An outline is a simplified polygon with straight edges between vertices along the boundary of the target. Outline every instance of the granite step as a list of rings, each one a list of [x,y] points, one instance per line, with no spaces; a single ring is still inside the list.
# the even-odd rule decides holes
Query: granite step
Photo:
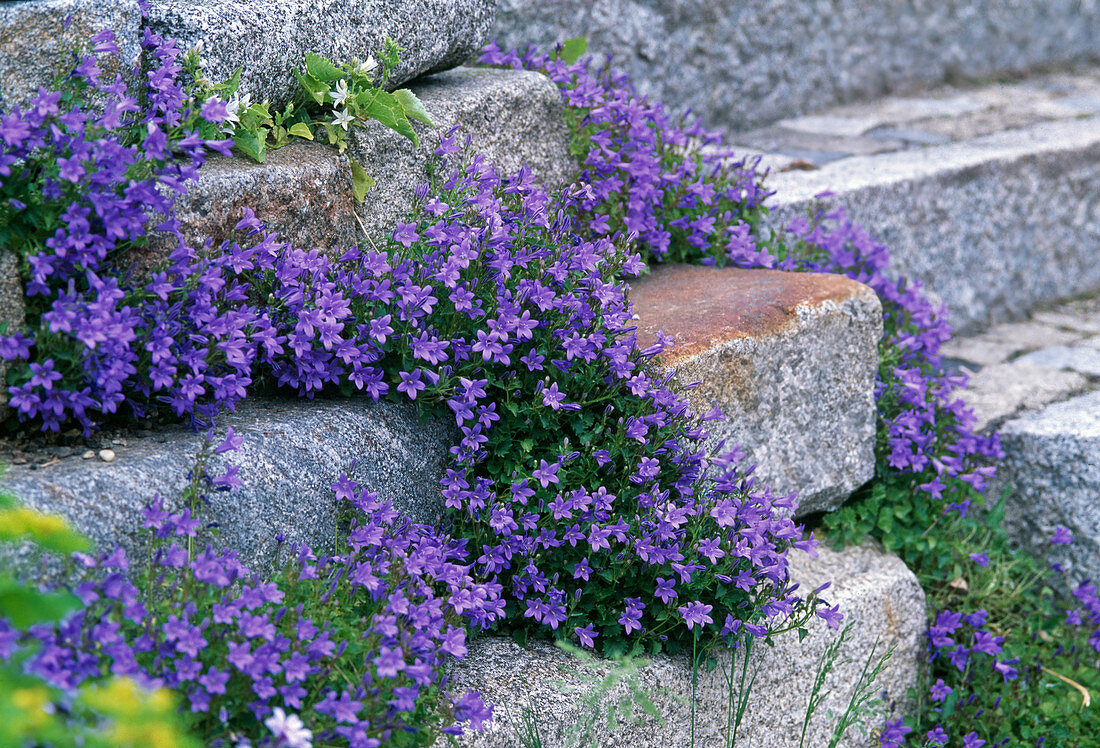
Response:
[[[384,498],[416,522],[433,522],[443,510],[438,484],[449,462],[448,447],[457,441],[452,421],[419,421],[414,405],[359,399],[258,398],[245,400],[235,412],[220,416],[214,444],[222,442],[229,427],[243,440],[241,451],[212,456],[207,466],[210,476],[224,475],[228,463],[237,466],[241,486],[234,491],[212,493],[210,504],[202,509],[203,519],[218,526],[218,545],[236,549],[245,564],[257,570],[270,570],[279,554],[273,539],[281,535],[289,545],[304,542],[318,548],[330,548],[336,530],[337,506],[331,486],[344,472]],[[121,543],[136,558],[144,558],[140,542],[141,509],[158,495],[176,512],[184,509],[179,499],[207,435],[180,428],[165,428],[112,445],[110,462],[76,453],[41,464],[12,465],[0,480],[0,484],[36,510],[61,514],[102,549]]]
[[[918,278],[946,303],[957,331],[972,332],[990,324],[1020,318],[1039,304],[1100,288],[1100,266],[1093,260],[1100,245],[1100,69],[1093,67],[1074,75],[1050,75],[1025,82],[966,89],[943,89],[912,98],[893,97],[783,121],[770,128],[731,136],[728,140],[750,153],[764,153],[764,164],[773,170],[766,184],[777,192],[771,202],[776,226],[784,226],[818,203],[829,209],[844,207],[850,218],[868,228],[892,252],[894,272]]]
[[[739,446],[745,451],[747,464],[757,464],[756,477],[780,494],[799,493],[799,513],[833,510],[874,473],[875,406],[873,389],[877,366],[877,345],[882,333],[881,303],[869,287],[838,275],[785,273],[777,271],[670,265],[657,267],[633,284],[631,292],[642,346],[653,344],[660,329],[676,343],[660,357],[664,370],[677,370],[683,382],[701,381],[688,395],[700,413],[718,405],[728,420],[709,424],[711,446],[723,440],[727,447]]]
[[[321,143],[298,143],[270,152],[263,165],[241,158],[212,157],[201,169],[199,180],[178,203],[178,217],[189,240],[199,241],[208,236],[220,241],[227,237],[247,206],[283,241],[309,248],[349,247],[391,232],[396,221],[411,212],[415,189],[427,180],[426,162],[443,134],[456,124],[462,124],[461,134],[470,135],[476,148],[507,174],[526,164],[548,189],[568,180],[572,166],[559,92],[544,75],[523,71],[460,68],[416,80],[410,87],[418,95],[437,126],[433,128],[415,124],[420,133],[420,146],[375,122],[354,131],[346,156]],[[376,182],[360,205],[352,197],[349,157],[356,159]]]
[[[1100,506],[1095,498],[1100,494],[1100,298],[1093,295],[1034,311],[1028,321],[995,326],[979,335],[954,340],[943,350],[950,363],[970,376],[970,388],[960,395],[975,409],[980,429],[999,432],[1005,455],[989,495],[1006,493],[1005,526],[1020,545],[1061,564],[1076,580],[1100,578]],[[1072,545],[1049,543],[1057,526],[1067,527],[1074,538]]]
[[[589,49],[600,61],[609,54],[615,66],[629,73],[641,91],[678,113],[688,108],[708,126],[733,132],[850,101],[873,99],[890,92],[908,92],[949,80],[1025,73],[1054,66],[1097,61],[1100,48],[1100,4],[1075,0],[976,3],[966,0],[923,2],[836,0],[825,3],[796,0],[740,0],[734,4],[697,1],[587,0],[500,0],[493,35],[504,45],[523,49],[530,43],[548,46],[565,39],[586,36]]]
[[[485,732],[458,738],[462,748],[514,748],[520,744],[524,719],[534,719],[543,745],[565,748],[592,745],[608,747],[663,748],[670,746],[726,746],[730,701],[740,688],[741,659],[731,660],[732,650],[719,648],[711,653],[719,663],[710,673],[701,667],[693,690],[690,655],[641,657],[632,682],[617,679],[615,662],[575,656],[546,643],[531,643],[524,649],[508,638],[488,637],[472,641],[466,660],[453,666],[452,687],[477,689],[494,708],[494,717]],[[851,637],[840,648],[840,658],[824,685],[825,699],[810,722],[805,745],[826,746],[874,646],[877,657],[894,648],[887,667],[874,690],[884,696],[862,728],[853,728],[839,745],[849,748],[878,745],[872,730],[913,710],[908,690],[919,691],[924,664],[926,613],[924,593],[912,572],[896,557],[864,544],[836,552],[820,548],[817,559],[792,551],[791,574],[805,592],[832,581],[824,596],[846,615],[842,624],[853,623]],[[757,644],[749,661],[748,680],[753,682],[736,744],[797,748],[815,671],[826,647],[839,635],[815,618],[804,642],[793,631],[776,636],[774,648]],[[634,687],[647,694],[661,717],[655,720],[631,702]],[[580,741],[575,728],[588,725],[592,731]],[[617,681],[611,689],[601,687],[608,677]]]
[[[758,465],[758,475],[777,491],[801,493],[803,512],[833,508],[873,473],[875,349],[882,329],[879,301],[867,287],[838,276],[669,266],[635,286],[634,299],[644,345],[661,326],[680,341],[664,358],[662,366],[679,368],[685,381],[702,376],[704,383],[690,394],[701,412],[718,403],[731,419],[710,437],[740,444]],[[336,507],[330,484],[355,465],[356,479],[417,521],[433,521],[442,511],[438,487],[456,437],[450,419],[421,421],[413,406],[359,399],[306,399],[283,398],[248,400],[219,419],[219,440],[228,426],[244,439],[244,453],[215,456],[208,468],[213,476],[224,472],[227,461],[239,466],[240,489],[231,494],[219,494],[203,514],[220,527],[220,542],[236,549],[256,568],[269,568],[276,558],[270,539],[280,533],[290,542],[308,542],[324,547],[335,531]],[[83,458],[78,452],[44,463],[15,465],[0,481],[36,509],[63,514],[103,548],[118,542],[136,550],[141,507],[156,494],[173,502],[185,484],[205,435],[169,429],[127,439],[110,462]],[[677,302],[691,294],[698,313],[692,314]],[[722,325],[709,325],[711,312]]]
[[[492,0],[406,0],[402,2],[341,0],[151,0],[146,22],[155,33],[178,39],[182,50],[200,46],[208,77],[216,82],[230,78],[239,67],[242,71],[240,90],[258,101],[269,100],[279,108],[293,99],[298,87],[294,73],[304,65],[304,54],[318,53],[341,63],[379,53],[387,36],[401,47],[400,62],[388,84],[395,88],[419,76],[455,67],[473,58],[489,37],[495,4]],[[67,60],[71,47],[105,28],[116,32],[125,69],[141,58],[142,18],[137,0],[21,0],[0,6],[0,95],[17,102],[25,100],[50,81],[59,64]]]

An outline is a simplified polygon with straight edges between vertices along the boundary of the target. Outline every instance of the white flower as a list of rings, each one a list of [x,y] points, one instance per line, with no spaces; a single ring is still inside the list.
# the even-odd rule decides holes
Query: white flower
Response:
[[[341,127],[347,132],[348,127],[354,119],[346,108],[339,112],[334,120],[333,124]]]
[[[223,123],[222,132],[231,135],[235,132],[234,125],[240,122],[240,113],[248,110],[251,106],[250,94],[246,93],[243,97],[236,93],[227,103],[227,116]]]
[[[284,745],[290,748],[311,748],[312,732],[304,727],[303,721],[296,715],[287,715],[282,708],[276,707],[271,717],[267,718],[264,723],[269,729],[280,745]]]
[[[334,99],[334,104],[337,106],[342,106],[346,103],[349,93],[346,80],[342,79],[337,82],[336,91],[332,91],[328,94]]]
[[[368,73],[375,69],[378,65],[377,61],[373,56],[373,54],[369,54],[366,61],[357,61],[357,64],[355,68],[355,72],[362,74]]]

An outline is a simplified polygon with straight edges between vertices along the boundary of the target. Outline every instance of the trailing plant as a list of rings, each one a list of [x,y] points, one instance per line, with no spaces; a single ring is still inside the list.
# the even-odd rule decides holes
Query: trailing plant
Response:
[[[250,95],[239,95],[240,69],[228,82],[211,84],[203,77],[200,50],[191,50],[184,59],[185,68],[201,89],[200,99],[219,113],[199,130],[205,137],[216,137],[219,132],[233,139],[235,150],[259,163],[264,162],[268,150],[283,147],[296,138],[310,141],[321,139],[345,153],[352,127],[375,121],[397,132],[418,146],[418,136],[411,123],[415,120],[434,128],[433,121],[416,95],[409,89],[386,90],[398,61],[400,49],[391,39],[386,38],[378,62],[372,54],[364,61],[338,64],[316,53],[305,54],[304,69],[295,74],[300,86],[298,97],[281,111],[273,110],[269,102],[252,102]],[[361,202],[373,181],[361,164],[352,159],[353,194]]]
[[[288,549],[286,565],[265,580],[242,565],[233,551],[198,550],[192,540],[209,541],[200,514],[168,512],[159,497],[143,511],[151,557],[134,568],[122,547],[95,557],[77,553],[88,578],[75,587],[74,612],[53,626],[19,627],[9,641],[28,674],[55,689],[74,690],[113,674],[150,688],[167,688],[179,693],[190,708],[180,721],[206,745],[277,745],[428,746],[442,734],[460,734],[462,720],[475,730],[491,714],[476,693],[449,695],[441,666],[446,658],[466,656],[466,627],[483,628],[501,615],[500,586],[471,579],[464,544],[404,519],[389,505],[344,476],[333,486],[338,500],[350,504],[352,520],[335,554],[318,556],[307,546]],[[183,498],[203,506],[207,492],[219,487],[199,466],[198,495]],[[230,431],[221,451],[235,449],[237,440]]]
[[[81,607],[81,601],[73,594],[60,591],[46,592],[21,580],[6,569],[0,572],[0,743],[6,746],[79,744],[93,748],[197,748],[201,744],[183,732],[173,693],[163,687],[146,691],[129,678],[107,674],[83,682],[78,689],[65,688],[24,666],[44,654],[21,641],[29,630],[45,630]],[[44,515],[19,505],[9,494],[0,492],[0,547],[21,544],[40,552],[67,554],[86,550],[90,545],[57,515]]]
[[[633,235],[646,261],[686,261],[706,264],[841,273],[872,286],[884,304],[884,333],[880,348],[876,476],[849,505],[823,520],[835,543],[859,542],[869,533],[915,568],[929,592],[956,591],[969,558],[984,558],[982,545],[972,545],[982,520],[970,510],[986,508],[982,494],[1002,453],[995,435],[988,437],[973,432],[974,417],[957,396],[966,378],[943,371],[938,349],[951,335],[944,308],[928,302],[916,280],[893,277],[888,271],[890,252],[840,211],[811,210],[806,217],[781,228],[771,224],[766,205],[767,192],[753,162],[724,150],[719,136],[690,121],[670,117],[661,106],[636,95],[626,78],[608,67],[593,71],[590,61],[577,59],[583,46],[574,41],[550,55],[531,48],[522,54],[491,45],[483,51],[483,63],[542,70],[561,87],[583,176],[578,185],[583,211],[577,218],[603,235]],[[1046,700],[1025,734],[1029,740],[1065,732],[1055,714],[1065,714]],[[1100,623],[1100,618],[1080,612],[1071,620],[1083,622],[1068,651],[1077,653]],[[1034,607],[1046,592],[1032,597],[1033,622],[1016,630],[1020,644],[1039,639],[1034,622],[1051,619]],[[914,728],[899,719],[887,724],[880,737],[884,745],[898,743]],[[1041,592],[1040,574],[1034,578],[1016,577],[1011,586],[1018,591],[1034,586]],[[1048,675],[1045,686],[1034,681],[1025,691],[1037,699],[1057,677]],[[989,740],[1014,740],[1021,735],[1012,726],[1002,739],[990,724]],[[1000,567],[1007,574],[1020,566],[1015,556],[1004,555]],[[935,743],[942,738],[938,727],[915,738]],[[953,728],[972,747],[986,739]],[[1095,675],[1096,658],[1075,661]],[[998,674],[1014,679],[1016,669],[1008,666]],[[1004,544],[1004,531],[991,530],[999,543]],[[1088,599],[1088,585],[1075,589]],[[1002,704],[991,697],[980,703]],[[1008,709],[1015,713],[1023,698]]]

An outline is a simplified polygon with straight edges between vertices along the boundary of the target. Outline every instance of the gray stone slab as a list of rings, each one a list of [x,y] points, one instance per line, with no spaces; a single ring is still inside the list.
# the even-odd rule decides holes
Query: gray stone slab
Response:
[[[999,431],[1006,456],[999,469],[999,482],[1012,488],[1006,505],[1005,525],[1021,545],[1062,563],[1078,579],[1085,577],[1100,578],[1100,471],[1100,391],[1046,407],[1043,411],[1005,423]],[[1051,545],[1049,541],[1058,525],[1068,527],[1075,539],[1070,545]]]
[[[1019,358],[1018,362],[1022,364],[1030,364],[1063,370],[1067,370],[1094,377],[1100,376],[1100,351],[1094,348],[1082,347],[1053,346],[1035,351]]]
[[[868,137],[899,141],[909,145],[923,146],[940,145],[950,142],[950,138],[939,134],[912,128],[905,128],[883,127],[867,133]]]
[[[440,134],[458,122],[463,126],[459,137],[471,136],[473,148],[494,163],[502,176],[518,170],[524,164],[530,167],[544,186],[551,188],[570,180],[575,168],[575,159],[568,153],[569,135],[564,119],[560,94],[554,84],[541,74],[521,71],[461,68],[419,80],[412,86],[439,127],[423,140],[421,150],[417,152],[405,138],[379,125],[373,125],[354,135],[348,152],[367,168],[376,181],[359,212],[367,231],[391,231],[395,221],[410,212],[414,189],[426,179],[425,165],[428,153],[438,145]]]
[[[1080,311],[1067,306],[1058,308],[1050,311],[1032,312],[1032,319],[1054,327],[1091,334],[1100,333],[1100,314]]]
[[[715,651],[719,666],[710,673],[701,670],[693,693],[690,656],[643,658],[637,681],[662,715],[663,725],[639,712],[641,720],[633,723],[620,716],[615,726],[609,726],[606,711],[630,693],[622,684],[600,699],[595,687],[615,666],[607,661],[586,662],[543,642],[524,650],[509,639],[492,637],[473,641],[467,659],[454,667],[452,687],[477,689],[494,707],[494,719],[486,732],[459,738],[462,748],[513,748],[521,744],[517,730],[526,712],[536,719],[543,745],[563,748],[575,746],[567,738],[569,728],[594,716],[594,733],[586,744],[608,748],[666,748],[692,745],[690,714],[694,698],[695,718],[694,746],[725,746],[731,670],[730,650]],[[806,745],[825,746],[876,639],[880,640],[877,652],[897,646],[879,686],[887,692],[888,707],[877,709],[871,726],[878,726],[893,705],[895,717],[912,711],[907,689],[919,689],[925,645],[925,598],[917,580],[899,559],[865,545],[838,552],[823,550],[815,561],[800,553],[792,555],[792,577],[808,592],[828,580],[833,584],[823,595],[855,623],[852,637],[841,650],[841,659],[825,683],[825,699],[811,723]],[[796,748],[813,678],[822,651],[838,635],[816,619],[809,635],[801,645],[793,632],[776,637],[776,647],[757,646],[748,673],[756,678],[736,744]],[[854,728],[840,745],[849,747],[876,745],[878,741]],[[586,700],[597,697],[596,715]],[[738,671],[732,675],[735,687],[740,683]]]
[[[241,67],[241,91],[250,93],[255,100],[268,99],[280,106],[294,98],[298,85],[292,73],[304,67],[304,54],[317,53],[343,63],[379,52],[387,35],[402,48],[401,61],[389,84],[395,87],[418,76],[452,68],[472,58],[490,37],[494,3],[487,0],[300,0],[153,0],[148,22],[155,31],[179,39],[185,49],[201,44],[208,76],[213,80],[226,79]]]
[[[23,105],[38,92],[39,87],[48,87],[58,72],[72,65],[72,50],[100,31],[107,29],[115,31],[121,69],[103,65],[106,74],[125,73],[139,60],[141,53],[141,16],[135,0],[26,0],[0,3],[0,108]]]
[[[1039,304],[1100,288],[1100,264],[1095,261],[1100,245],[1100,117],[1053,122],[955,144],[845,159],[812,171],[774,174],[768,184],[774,190],[773,213],[778,226],[804,214],[817,195],[829,189],[836,195],[824,200],[826,208],[845,206],[851,219],[865,226],[891,249],[894,272],[920,278],[946,302],[957,330],[964,333],[998,321],[1020,317]]]
[[[180,201],[178,215],[186,234],[194,240],[209,236],[224,239],[247,206],[283,239],[305,247],[346,247],[364,241],[364,231],[373,238],[393,230],[394,223],[411,211],[414,189],[428,178],[425,169],[428,154],[438,146],[440,135],[458,122],[471,137],[474,149],[487,155],[507,173],[526,163],[547,187],[566,181],[573,168],[558,90],[545,76],[530,72],[461,68],[420,79],[411,85],[438,126],[433,130],[418,124],[421,140],[419,151],[408,140],[376,123],[355,133],[349,151],[376,181],[363,204],[353,202],[349,160],[323,144],[299,143],[270,153],[265,164],[256,164],[244,158],[213,158],[201,169],[199,180]],[[146,266],[164,255],[163,249],[150,258],[137,258]]]
[[[943,346],[942,353],[947,357],[983,366],[989,366],[1008,361],[1016,355],[1048,346],[1069,344],[1081,339],[1084,335],[1035,320],[997,325],[978,335],[970,337],[956,337]]]
[[[1081,391],[1087,386],[1087,380],[1080,373],[1030,364],[1022,361],[986,366],[971,376],[968,388],[958,393],[973,410],[977,419],[975,429],[981,431],[1026,409],[1037,409]]]
[[[790,129],[782,126],[777,126],[736,134],[736,142],[768,152],[784,153],[789,155],[793,152],[806,152],[835,153],[843,155],[868,155],[897,150],[903,145],[899,142],[886,139],[865,137],[856,135],[822,133]]]
[[[746,453],[746,464],[757,464],[755,476],[779,494],[798,493],[800,514],[832,510],[873,475],[875,412],[873,391],[882,321],[880,301],[868,287],[838,276],[671,265],[657,268],[633,284],[631,296],[638,319],[640,345],[649,345],[659,329],[674,339],[676,345],[661,355],[661,367],[678,371],[681,383],[702,382],[687,395],[700,413],[718,405],[728,420],[707,423],[711,445],[740,446]]]
[[[983,77],[1003,71],[1021,72],[1081,60],[1096,60],[1100,46],[1100,6],[1075,0],[981,3],[962,0],[917,3],[840,0],[824,3],[801,0],[741,0],[735,3],[716,3],[711,0],[555,0],[500,0],[494,36],[505,44],[522,48],[529,43],[544,45],[584,35],[596,56],[611,55],[616,66],[631,74],[642,91],[678,111],[689,108],[711,126],[741,130],[848,101],[873,98],[890,91],[907,92],[955,77]]]
[[[420,423],[412,404],[373,403],[368,400],[256,400],[240,405],[238,413],[223,415],[218,428],[232,427],[243,440],[243,451],[215,457],[211,463],[211,474],[223,472],[227,460],[239,466],[243,486],[235,492],[217,493],[201,515],[204,520],[219,523],[219,544],[239,550],[244,563],[260,570],[271,568],[276,559],[275,535],[282,534],[289,543],[307,542],[321,549],[331,547],[338,509],[330,486],[345,471],[416,521],[433,521],[442,511],[438,482],[450,460],[448,449],[454,439],[453,426],[447,422]],[[140,509],[158,493],[179,511],[179,492],[186,486],[204,435],[180,429],[127,440],[127,446],[114,446],[115,459],[109,463],[72,456],[36,470],[14,465],[0,482],[28,505],[42,511],[60,513],[103,549],[119,542],[142,558],[137,532],[141,525]]]

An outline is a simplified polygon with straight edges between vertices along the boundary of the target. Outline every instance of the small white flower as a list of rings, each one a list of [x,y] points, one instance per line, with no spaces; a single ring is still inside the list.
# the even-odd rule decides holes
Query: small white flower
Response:
[[[266,719],[264,723],[268,728],[281,746],[285,745],[289,748],[312,748],[312,732],[304,727],[303,721],[296,715],[287,715],[282,708],[276,707],[270,717]]]
[[[369,54],[366,61],[357,61],[355,72],[362,74],[369,73],[379,65],[373,55],[374,54]]]
[[[348,127],[354,119],[346,108],[339,112],[334,120],[333,124],[341,127],[347,132]]]
[[[337,83],[335,91],[329,92],[329,96],[333,97],[335,106],[344,106],[349,95],[348,87],[346,80],[341,79]]]

